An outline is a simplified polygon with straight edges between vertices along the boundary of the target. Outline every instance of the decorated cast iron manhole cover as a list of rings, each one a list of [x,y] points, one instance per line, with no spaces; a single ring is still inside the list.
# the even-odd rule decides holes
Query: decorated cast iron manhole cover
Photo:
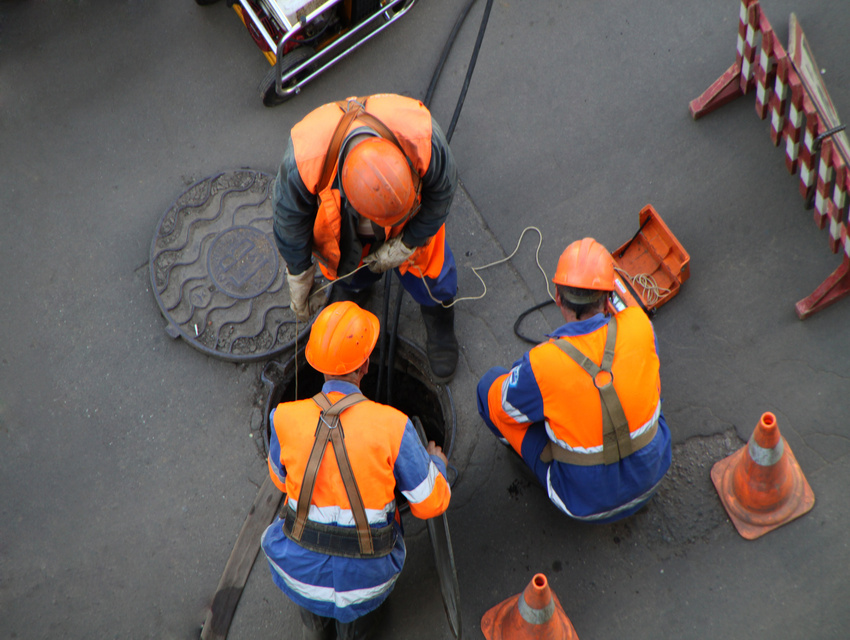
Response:
[[[199,181],[182,194],[164,214],[158,225],[152,242],[150,258],[151,281],[156,299],[167,321],[169,336],[182,338],[201,351],[230,361],[253,361],[272,357],[292,347],[297,337],[304,337],[310,323],[296,324],[285,279],[285,266],[278,253],[272,233],[273,206],[272,189],[273,177],[264,173],[242,170],[222,173]],[[324,290],[326,300],[330,293],[329,287]]]

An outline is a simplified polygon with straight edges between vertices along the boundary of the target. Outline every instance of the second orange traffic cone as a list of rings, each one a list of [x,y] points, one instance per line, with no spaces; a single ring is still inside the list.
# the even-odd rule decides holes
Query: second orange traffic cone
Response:
[[[554,593],[550,590],[546,576],[538,572],[522,593],[511,597],[487,611],[481,620],[481,628],[486,640],[578,640],[575,630]]]
[[[711,471],[711,478],[729,516],[741,536],[750,540],[755,539],[812,510],[815,500],[813,492],[786,441],[780,434],[774,413],[766,412],[762,416],[747,445],[714,465]]]

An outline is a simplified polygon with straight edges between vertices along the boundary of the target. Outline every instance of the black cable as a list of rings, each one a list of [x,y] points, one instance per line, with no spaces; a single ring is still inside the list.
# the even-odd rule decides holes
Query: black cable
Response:
[[[404,288],[400,283],[396,297],[393,327],[390,338],[387,368],[386,404],[392,405],[393,397],[393,392],[392,394],[396,349],[400,314],[403,298],[405,292]]]
[[[331,24],[332,20],[327,20],[324,26],[317,33],[312,36],[302,38],[296,41],[298,44],[298,46],[301,46],[315,43],[317,41],[323,36],[328,29]]]
[[[493,2],[493,0],[487,0],[478,35],[462,89],[450,126],[446,133],[447,142],[450,142],[465,99],[480,48],[486,28]]]
[[[520,326],[525,317],[531,313],[555,302],[550,299],[544,302],[537,304],[522,312],[518,317],[514,324],[513,329],[516,336],[528,343],[535,345],[539,344],[544,341],[543,339],[537,340],[527,337],[519,331]]]
[[[432,78],[423,102],[426,107],[430,108],[431,101],[439,78],[445,63],[456,39],[457,34],[461,26],[465,20],[470,10],[477,0],[471,0],[463,10],[459,16],[447,40],[439,62],[433,73]]]
[[[467,72],[462,92],[457,103],[451,126],[447,133],[447,141],[450,141],[453,130],[462,108],[465,97],[483,38],[492,5],[492,0],[488,0],[471,60]],[[448,39],[438,64],[435,70],[423,103],[429,107],[440,74],[460,28],[469,11],[476,0],[471,0],[459,16]],[[404,289],[402,285],[397,296],[395,312],[390,339],[386,377],[387,404],[391,395],[393,369],[395,360],[395,348]],[[381,346],[378,386],[377,397],[384,383],[384,341]],[[387,328],[389,298],[388,279],[384,301],[385,305],[384,322],[383,326]]]
[[[649,222],[651,222],[652,218],[651,216],[647,216],[647,217],[644,221],[639,227],[637,231],[629,241],[618,250],[619,254],[618,257],[621,258],[623,257],[628,249],[634,242],[638,237]]]
[[[389,320],[389,301],[391,286],[391,271],[387,271],[385,276],[384,299],[384,309],[382,321],[382,326],[385,330],[381,332],[380,338],[378,379],[376,384],[375,399],[378,402],[382,402],[382,397],[384,389],[384,384],[385,366],[388,334],[386,330]]]

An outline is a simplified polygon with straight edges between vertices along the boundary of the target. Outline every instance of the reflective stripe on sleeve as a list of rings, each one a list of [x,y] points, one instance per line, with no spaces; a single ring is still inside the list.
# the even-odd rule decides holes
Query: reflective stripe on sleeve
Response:
[[[432,493],[434,489],[437,477],[441,475],[435,464],[431,461],[429,465],[428,475],[420,484],[413,489],[408,491],[402,491],[402,495],[411,503],[420,503],[426,500]]]
[[[503,411],[516,422],[521,424],[530,422],[530,419],[523,413],[514,407],[507,399],[507,394],[511,377],[509,374],[502,383],[501,396],[501,403]]]

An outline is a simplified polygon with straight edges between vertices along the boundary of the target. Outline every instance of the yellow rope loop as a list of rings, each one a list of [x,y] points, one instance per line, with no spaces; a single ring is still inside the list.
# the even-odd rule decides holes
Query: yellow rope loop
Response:
[[[456,298],[453,302],[448,305],[434,297],[427,283],[424,273],[420,267],[413,265],[409,267],[416,270],[431,300],[445,308],[449,308],[461,301],[472,301],[484,298],[487,293],[487,284],[478,272],[506,262],[510,260],[516,255],[527,232],[532,231],[536,232],[539,238],[535,253],[535,262],[546,283],[547,295],[554,301],[554,295],[552,294],[550,280],[540,263],[539,253],[542,246],[543,236],[541,230],[533,225],[523,229],[514,249],[511,254],[499,260],[477,267],[471,267],[472,271],[482,284],[484,290],[480,295]],[[295,354],[297,359],[298,347],[299,323],[296,316]],[[362,264],[349,273],[338,278],[340,280],[348,277],[369,265]],[[295,374],[295,395],[298,399],[298,368],[296,359]],[[332,285],[332,280],[309,295],[311,296],[317,294]]]
[[[342,276],[338,276],[336,280],[330,281],[326,284],[317,289],[309,294],[310,298],[320,292],[329,287],[337,280],[342,280],[353,275],[360,270],[369,266],[366,264],[361,264],[361,265],[349,273]]]
[[[478,272],[506,262],[513,258],[518,251],[526,232],[531,231],[537,232],[539,239],[535,253],[535,259],[537,267],[543,276],[546,283],[547,293],[550,298],[554,301],[555,299],[551,291],[550,281],[545,271],[540,264],[539,253],[542,246],[543,235],[539,228],[532,226],[524,228],[512,253],[504,258],[482,266],[470,268],[481,283],[484,289],[481,295],[456,298],[453,302],[448,305],[434,297],[429,288],[422,270],[418,267],[412,267],[417,270],[429,296],[432,300],[445,308],[449,308],[461,301],[470,301],[482,299],[487,295],[487,284]]]
[[[645,297],[645,303],[650,306],[653,305],[671,293],[671,289],[660,287],[651,274],[639,274],[632,276],[620,268],[615,265],[615,270],[632,284],[632,287],[639,286],[643,289]]]

